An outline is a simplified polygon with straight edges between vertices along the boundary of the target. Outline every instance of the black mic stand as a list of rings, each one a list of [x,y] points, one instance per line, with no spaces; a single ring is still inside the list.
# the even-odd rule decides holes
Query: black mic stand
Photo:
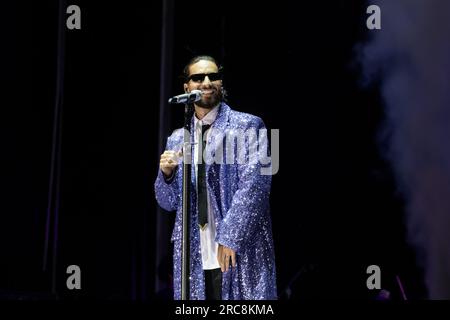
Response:
[[[182,205],[182,255],[181,278],[181,300],[189,300],[190,295],[189,288],[190,260],[190,221],[191,181],[191,174],[192,148],[190,131],[191,127],[191,121],[194,111],[193,103],[185,103],[184,126],[183,164],[183,168]]]

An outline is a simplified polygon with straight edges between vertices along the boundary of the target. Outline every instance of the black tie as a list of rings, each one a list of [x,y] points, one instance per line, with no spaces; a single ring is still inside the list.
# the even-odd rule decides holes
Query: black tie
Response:
[[[207,198],[206,175],[206,168],[203,159],[203,151],[206,146],[206,139],[205,132],[209,129],[210,125],[202,125],[202,134],[199,138],[198,145],[198,153],[197,176],[198,182],[197,189],[198,211],[198,222],[201,229],[203,230],[208,222],[208,218],[207,211],[208,213]],[[202,142],[202,148],[200,148],[200,139]]]

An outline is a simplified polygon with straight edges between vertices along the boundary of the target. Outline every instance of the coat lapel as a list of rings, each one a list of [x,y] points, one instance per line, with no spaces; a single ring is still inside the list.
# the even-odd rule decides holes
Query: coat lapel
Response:
[[[220,191],[220,164],[213,163],[210,165],[206,165],[207,185],[210,196],[211,195],[210,199],[212,202],[216,218],[216,222],[220,221],[223,216],[221,209],[221,204],[217,201],[221,198]],[[214,122],[211,127],[212,133],[208,138],[208,144],[210,144],[212,140],[214,140],[224,134],[228,125],[230,109],[226,104],[222,102],[217,116]],[[222,142],[218,146],[218,148],[223,148]],[[217,149],[215,149],[213,155],[217,154]]]

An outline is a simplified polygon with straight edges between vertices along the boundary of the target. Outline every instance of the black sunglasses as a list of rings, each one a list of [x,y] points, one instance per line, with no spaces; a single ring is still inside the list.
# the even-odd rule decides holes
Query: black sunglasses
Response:
[[[222,74],[220,73],[208,73],[206,74],[203,73],[199,74],[193,74],[188,77],[188,81],[191,80],[194,82],[203,82],[206,76],[208,76],[208,77],[211,82],[219,80],[223,79],[222,78]]]

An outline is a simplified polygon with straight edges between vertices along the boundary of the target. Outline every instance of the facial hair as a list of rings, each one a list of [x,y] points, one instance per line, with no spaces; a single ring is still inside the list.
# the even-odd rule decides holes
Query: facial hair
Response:
[[[222,92],[221,88],[214,87],[214,92],[210,98],[205,101],[205,99],[203,98],[195,103],[198,106],[202,108],[209,109],[211,109],[215,107],[222,99]]]

